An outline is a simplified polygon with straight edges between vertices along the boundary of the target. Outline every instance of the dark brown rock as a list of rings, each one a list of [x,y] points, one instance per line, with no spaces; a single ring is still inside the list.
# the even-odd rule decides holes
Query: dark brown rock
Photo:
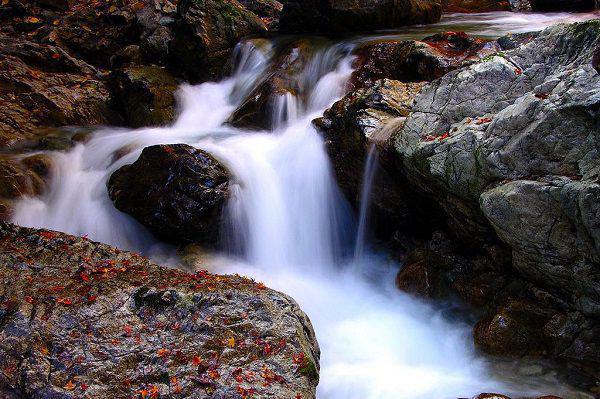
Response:
[[[267,27],[269,31],[274,31],[278,29],[280,15],[283,9],[283,5],[282,2],[275,0],[239,0],[240,3],[250,11],[260,17]]]
[[[6,220],[10,217],[12,208],[14,201],[19,199],[24,196],[36,196],[42,193],[49,177],[51,165],[51,158],[43,154],[36,155],[10,156],[6,155],[0,158],[0,220]]]
[[[26,40],[0,35],[0,52],[4,53],[0,61],[0,107],[3,117],[0,121],[0,147],[7,147],[25,139],[32,138],[43,133],[43,128],[75,124],[80,125],[97,125],[114,123],[118,121],[116,114],[110,109],[110,94],[103,82],[97,79],[93,70],[90,66],[73,58],[60,48],[52,45],[42,45]]]
[[[187,145],[179,144],[153,146],[145,148],[137,161],[114,172],[107,183],[109,194],[116,208],[132,216],[144,225],[158,237],[166,241],[178,243],[185,242],[196,242],[215,245],[219,239],[219,228],[221,223],[222,211],[229,194],[229,173],[212,156],[205,152]]]
[[[200,398],[259,396],[314,399],[318,380],[319,350],[310,321],[293,299],[253,281],[237,276],[220,276],[201,271],[192,274],[150,263],[146,258],[82,238],[51,231],[30,229],[0,223],[0,369],[0,397],[41,397],[71,399],[86,397],[104,398],[163,397]]]
[[[116,109],[123,111],[125,123],[132,127],[157,126],[168,124],[175,118],[175,98],[174,94],[178,87],[178,83],[172,75],[162,67],[154,66],[129,66],[116,71],[112,72],[109,85],[113,93]]]
[[[193,81],[201,81],[218,78],[222,75],[224,66],[228,59],[234,46],[244,37],[252,35],[264,34],[266,30],[264,23],[254,14],[249,11],[235,0],[183,0],[178,3],[177,13],[178,17],[174,27],[174,38],[169,45],[169,60],[173,68],[181,72],[186,79]]]
[[[441,6],[438,0],[387,0],[381,1],[323,0],[286,0],[280,21],[280,30],[287,32],[322,33],[327,32],[351,32],[390,28],[414,24],[437,22],[441,16]]]
[[[444,11],[458,13],[476,13],[500,11],[508,11],[512,9],[508,0],[443,0],[442,4]]]
[[[385,78],[406,81],[428,81],[436,79],[455,69],[465,66],[498,51],[499,47],[497,43],[469,36],[462,32],[447,32],[425,38],[421,41],[382,41],[361,46],[356,52],[357,56],[356,70],[353,74],[352,80],[354,87],[368,86],[378,79]]]

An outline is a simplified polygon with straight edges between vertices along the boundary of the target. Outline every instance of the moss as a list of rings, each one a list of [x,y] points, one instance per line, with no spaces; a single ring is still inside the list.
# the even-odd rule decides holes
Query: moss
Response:
[[[315,364],[312,360],[305,356],[305,360],[301,367],[298,370],[301,374],[308,377],[312,379],[318,379],[319,375],[318,371]]]

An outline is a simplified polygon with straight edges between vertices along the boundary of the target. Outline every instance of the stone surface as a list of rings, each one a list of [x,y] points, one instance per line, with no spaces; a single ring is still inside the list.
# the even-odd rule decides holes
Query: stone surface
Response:
[[[431,36],[419,41],[381,41],[364,45],[356,51],[357,59],[352,79],[353,87],[360,87],[369,86],[379,79],[386,78],[404,81],[430,81],[441,77],[452,70],[472,63],[499,51],[499,45],[495,42],[480,39],[469,36],[462,32],[447,32]]]
[[[215,245],[219,239],[222,211],[229,194],[229,172],[208,153],[183,144],[177,145],[158,145],[145,148],[136,162],[121,168],[112,174],[107,184],[110,197],[116,208],[132,216],[157,236],[165,241],[178,243],[185,242],[196,242]]]
[[[314,399],[318,376],[319,349],[309,320],[293,299],[253,281],[237,276],[220,276],[201,271],[191,274],[174,269],[157,266],[141,256],[87,240],[56,232],[23,228],[0,223],[0,368],[0,397],[45,397],[60,398],[103,397],[110,398],[155,397],[206,398],[278,397]]]
[[[201,81],[220,77],[223,72],[223,68],[229,57],[234,46],[243,38],[247,36],[265,33],[267,29],[261,19],[249,11],[235,0],[183,0],[178,3],[177,12],[178,18],[174,26],[174,37],[169,46],[170,61],[175,69],[181,72],[186,79],[192,81]]]
[[[20,156],[5,155],[0,158],[0,220],[6,220],[10,217],[14,201],[24,196],[35,196],[42,193],[46,185],[50,173],[51,165],[51,158],[44,154],[36,154],[38,155]]]
[[[0,112],[3,116],[0,120],[0,147],[7,147],[25,139],[30,139],[44,133],[43,128],[74,124],[81,125],[109,124],[118,121],[117,115],[109,108],[110,97],[109,90],[103,82],[96,78],[93,68],[81,61],[75,59],[59,47],[39,44],[25,39],[18,39],[0,34],[0,51],[3,55],[0,61]]]
[[[480,246],[489,244],[505,246],[512,251],[512,272],[504,273],[510,281],[521,281],[531,287],[524,291],[512,291],[510,285],[500,286],[486,301],[491,315],[475,329],[481,347],[493,353],[522,354],[542,354],[575,363],[594,379],[598,380],[599,338],[594,326],[600,311],[600,250],[597,218],[600,200],[598,180],[600,165],[598,146],[600,97],[600,76],[592,65],[593,55],[600,40],[600,20],[552,27],[529,39],[517,36],[514,48],[448,74],[424,87],[415,100],[411,114],[394,138],[395,148],[402,163],[401,175],[413,189],[432,199],[445,214],[445,224],[451,238],[480,254]],[[557,343],[551,334],[560,334],[562,324],[557,321],[564,317],[577,319],[563,342]],[[528,292],[542,290],[555,299],[548,304]],[[519,313],[511,303],[512,298],[519,304],[528,303],[527,311]],[[453,290],[463,297],[473,289],[463,291],[454,286]],[[503,329],[501,320],[510,320],[511,327]],[[467,267],[463,279],[468,281],[470,273]],[[457,275],[450,272],[452,287]],[[532,313],[531,321],[521,314]],[[417,287],[423,285],[416,277]],[[538,321],[532,315],[540,313]]]
[[[130,66],[114,71],[111,76],[109,85],[113,93],[116,108],[122,111],[125,121],[129,126],[136,127],[164,125],[172,122],[175,116],[175,93],[178,87],[178,83],[172,75],[164,68],[155,66]]]
[[[510,1],[504,0],[443,0],[442,5],[445,12],[466,13],[495,12],[493,11],[507,11],[511,9]]]
[[[400,182],[393,178],[394,169],[390,157],[388,145],[390,134],[402,124],[410,112],[413,100],[425,83],[405,83],[388,79],[382,79],[369,88],[355,90],[338,101],[319,118],[313,122],[324,138],[326,147],[340,187],[353,206],[358,209],[363,183],[366,158],[372,145],[376,147],[377,155],[377,172],[371,195],[371,201],[374,213],[372,223],[390,227],[410,224],[415,214],[408,208]]]
[[[280,21],[280,30],[286,32],[322,33],[327,32],[346,32],[367,31],[377,29],[383,29],[415,24],[436,22],[441,16],[441,4],[436,0],[365,0],[361,1],[345,0],[287,0],[284,5]]]
[[[283,9],[283,0],[282,2],[275,0],[239,0],[240,4],[261,18],[269,31],[274,31],[278,30],[280,16]]]

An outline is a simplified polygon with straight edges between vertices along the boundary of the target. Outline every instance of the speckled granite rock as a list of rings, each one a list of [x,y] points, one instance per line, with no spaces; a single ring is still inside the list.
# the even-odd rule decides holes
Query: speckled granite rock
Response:
[[[0,397],[99,398],[163,397],[178,398],[245,398],[249,396],[314,399],[318,375],[319,349],[309,320],[292,299],[261,284],[238,276],[220,276],[201,271],[194,274],[155,265],[143,257],[85,239],[51,231],[30,229],[0,222]]]

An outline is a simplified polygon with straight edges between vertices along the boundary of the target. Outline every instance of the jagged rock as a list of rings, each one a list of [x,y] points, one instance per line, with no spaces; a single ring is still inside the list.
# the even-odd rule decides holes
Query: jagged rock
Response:
[[[222,212],[229,194],[229,173],[208,153],[184,144],[177,145],[158,145],[145,148],[137,161],[114,172],[107,183],[109,195],[116,208],[132,216],[145,226],[158,237],[168,242],[196,242],[208,244],[218,243]]]
[[[116,109],[122,110],[125,122],[130,126],[137,127],[163,125],[170,123],[175,117],[175,98],[174,94],[178,87],[178,83],[171,74],[162,67],[152,66],[129,66],[113,72],[110,79],[110,86],[116,101]]]
[[[452,70],[468,65],[494,53],[500,50],[498,43],[469,36],[462,32],[447,32],[425,38],[421,41],[380,41],[363,45],[356,51],[357,57],[356,69],[352,77],[353,87],[360,87],[369,86],[379,79],[386,78],[404,81],[429,81],[439,78]]]
[[[441,4],[436,0],[387,0],[381,1],[323,0],[286,0],[280,20],[280,30],[287,32],[300,32],[309,33],[365,31],[377,29],[383,29],[422,23],[430,23],[438,21],[441,16]]]
[[[0,147],[7,147],[25,139],[33,138],[44,133],[43,128],[74,124],[81,125],[91,125],[118,123],[118,117],[110,108],[110,94],[104,83],[96,78],[94,70],[88,65],[72,57],[59,47],[48,45],[42,45],[23,39],[0,35],[0,51],[4,55],[0,60],[0,112],[3,116],[0,121]]]
[[[472,249],[489,242],[505,245],[512,250],[512,266],[518,277],[559,299],[544,309],[550,319],[562,314],[577,314],[584,321],[572,336],[580,337],[576,347],[577,356],[569,356],[567,349],[558,352],[553,349],[554,341],[537,339],[537,330],[525,327],[509,333],[520,334],[518,346],[515,336],[498,337],[498,345],[512,346],[520,353],[546,353],[578,364],[595,379],[599,357],[598,334],[587,333],[600,313],[600,245],[597,220],[600,188],[598,184],[600,165],[598,146],[600,95],[600,76],[592,65],[593,54],[600,40],[600,20],[553,27],[509,50],[448,74],[424,87],[416,99],[412,112],[395,138],[395,148],[402,161],[402,175],[414,189],[436,202],[446,215],[446,225],[452,236],[462,243],[472,242]],[[492,350],[496,329],[493,316],[485,322],[485,348]],[[515,292],[505,295],[498,293],[496,297],[521,298],[522,294]],[[488,306],[498,306],[498,299],[493,299]]]
[[[319,350],[310,321],[293,299],[251,280],[237,276],[219,276],[202,271],[192,274],[155,265],[139,255],[121,251],[113,247],[57,232],[24,228],[2,223],[0,229],[0,345],[0,397],[48,397],[59,398],[104,397],[108,398],[159,397],[203,398],[257,396],[314,399],[318,380]]]
[[[235,0],[184,0],[178,3],[177,13],[178,17],[174,27],[174,37],[169,46],[170,60],[174,68],[180,70],[185,78],[192,81],[201,81],[221,76],[223,67],[227,61],[234,46],[245,36],[261,34],[266,32],[266,28],[263,22],[254,14],[250,12]]]

